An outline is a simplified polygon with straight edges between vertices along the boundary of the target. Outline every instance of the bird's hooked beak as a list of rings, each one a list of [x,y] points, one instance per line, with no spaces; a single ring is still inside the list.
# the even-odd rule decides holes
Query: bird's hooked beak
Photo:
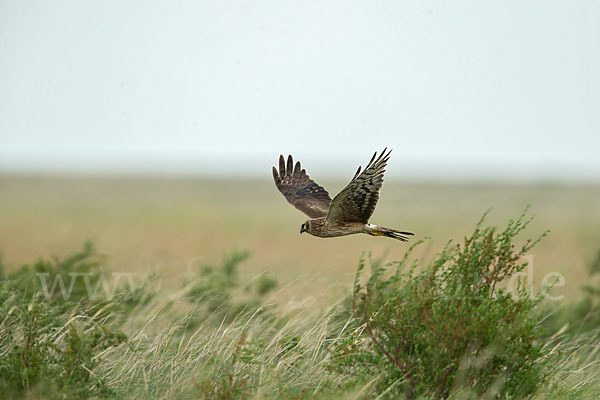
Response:
[[[305,226],[304,224],[301,226],[300,233],[301,234],[307,230],[305,230]]]

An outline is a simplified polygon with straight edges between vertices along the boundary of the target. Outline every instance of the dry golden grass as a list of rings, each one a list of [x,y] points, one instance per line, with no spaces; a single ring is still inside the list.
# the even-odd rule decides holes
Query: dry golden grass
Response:
[[[92,238],[101,252],[110,256],[109,267],[112,271],[141,273],[160,272],[166,276],[166,284],[179,282],[182,274],[204,263],[215,263],[227,252],[235,248],[251,250],[251,258],[245,265],[244,276],[248,278],[268,270],[286,287],[281,294],[300,301],[307,298],[332,299],[348,289],[361,254],[367,250],[379,255],[386,253],[388,259],[400,259],[408,245],[391,239],[360,235],[331,239],[318,239],[298,232],[305,216],[286,203],[267,176],[262,180],[227,180],[223,182],[204,178],[77,178],[2,176],[0,180],[0,248],[7,263],[14,265],[33,261],[38,256],[61,255],[78,248],[85,239]],[[534,280],[539,283],[546,273],[555,271],[564,274],[567,285],[554,291],[573,299],[586,277],[584,265],[599,248],[600,227],[600,186],[553,184],[506,184],[406,183],[386,181],[380,202],[372,219],[373,223],[415,232],[417,238],[432,237],[422,251],[431,253],[439,250],[449,238],[459,241],[470,232],[485,210],[493,206],[489,223],[505,225],[506,219],[516,217],[528,203],[537,217],[528,230],[530,236],[536,236],[547,228],[553,232],[534,250]],[[344,181],[323,183],[333,195],[344,186]]]

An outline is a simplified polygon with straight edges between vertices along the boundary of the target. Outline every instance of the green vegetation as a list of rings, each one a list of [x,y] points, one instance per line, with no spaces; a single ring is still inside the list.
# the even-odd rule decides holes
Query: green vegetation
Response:
[[[207,265],[202,267],[198,274],[187,285],[187,294],[188,300],[194,303],[197,316],[196,324],[210,319],[214,322],[220,323],[224,319],[231,319],[245,315],[251,315],[265,310],[262,297],[277,286],[276,280],[263,273],[256,281],[243,285],[244,296],[235,297],[233,292],[240,287],[238,272],[239,264],[249,257],[249,251],[235,251],[224,258],[221,265],[217,267]]]
[[[501,231],[480,221],[473,233],[459,245],[450,243],[430,260],[412,259],[417,242],[400,261],[388,263],[370,259],[371,275],[365,276],[366,261],[361,259],[352,294],[320,313],[303,308],[287,309],[274,303],[270,296],[277,287],[277,281],[265,274],[244,283],[238,271],[248,256],[247,252],[231,252],[217,265],[204,265],[182,283],[182,289],[165,293],[152,291],[152,285],[132,285],[128,282],[114,287],[105,280],[104,258],[88,243],[74,255],[53,261],[41,259],[32,264],[10,269],[0,263],[0,398],[138,398],[159,399],[181,398],[230,399],[270,398],[293,399],[322,398],[598,398],[600,386],[595,373],[600,355],[597,346],[600,329],[597,317],[599,285],[589,284],[583,302],[566,311],[552,310],[541,296],[528,296],[526,280],[517,280],[515,291],[508,291],[507,281],[526,267],[523,257],[540,239],[517,246],[515,238],[531,221],[522,215]],[[597,273],[594,261],[589,273]]]
[[[584,334],[591,331],[600,326],[600,251],[598,251],[593,259],[587,266],[588,278],[587,283],[582,286],[583,295],[579,301],[561,308],[550,316],[545,322],[546,329],[550,331],[556,331],[561,329],[571,334]]]
[[[541,302],[542,297],[530,298],[524,281],[512,293],[501,287],[502,282],[525,268],[526,264],[523,258],[540,239],[528,242],[516,251],[513,238],[530,223],[522,216],[515,221],[511,220],[505,230],[498,233],[494,227],[483,228],[481,220],[470,238],[465,238],[463,246],[450,244],[425,267],[417,272],[418,261],[408,264],[409,251],[402,261],[382,266],[372,262],[372,274],[365,286],[361,285],[359,278],[365,264],[361,262],[356,279],[352,308],[354,319],[353,327],[336,346],[335,361],[341,371],[358,376],[382,376],[376,385],[379,392],[388,392],[393,399],[402,394],[409,399],[419,396],[447,397],[453,389],[467,390],[475,396],[525,397],[533,394],[546,379],[549,372],[549,353],[537,340],[541,335],[541,327],[533,309]],[[389,267],[395,267],[395,272],[390,277],[383,277]]]
[[[41,259],[31,265],[25,265],[9,275],[1,273],[5,268],[0,268],[0,277],[3,281],[0,285],[0,393],[9,398],[20,398],[25,393],[49,398],[53,392],[59,397],[111,396],[115,394],[101,377],[94,372],[103,361],[102,352],[125,342],[128,337],[112,323],[119,307],[119,302],[94,301],[88,298],[84,280],[75,281],[67,300],[61,295],[67,291],[58,289],[51,297],[41,278],[51,277],[50,282],[54,282],[57,276],[66,277],[70,275],[89,276],[97,275],[101,261],[90,243],[86,243],[83,250],[64,259],[53,262]]]

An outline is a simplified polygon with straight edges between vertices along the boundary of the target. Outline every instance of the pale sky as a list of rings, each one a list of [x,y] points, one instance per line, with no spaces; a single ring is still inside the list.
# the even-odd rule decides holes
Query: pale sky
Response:
[[[293,153],[314,176],[338,175],[351,177],[357,165],[367,162],[372,152],[386,146],[394,148],[388,174],[399,179],[423,176],[442,179],[453,177],[600,180],[600,0],[562,1],[443,1],[168,1],[0,0],[0,171],[57,172],[214,173],[266,176],[280,153]]]

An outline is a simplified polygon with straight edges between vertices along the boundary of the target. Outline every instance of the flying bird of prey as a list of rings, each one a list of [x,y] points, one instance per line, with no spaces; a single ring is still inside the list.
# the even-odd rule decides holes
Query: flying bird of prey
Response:
[[[311,235],[324,238],[342,236],[360,233],[364,233],[374,236],[385,236],[404,241],[409,240],[405,237],[414,233],[401,231],[370,224],[368,221],[375,209],[383,182],[383,175],[391,150],[386,153],[387,148],[377,157],[376,151],[362,173],[360,166],[348,185],[332,200],[326,190],[311,179],[302,168],[300,162],[294,163],[292,156],[288,156],[286,165],[284,157],[280,154],[279,163],[279,171],[273,166],[273,175],[275,183],[278,189],[291,204],[311,218],[301,225],[300,233],[307,232]]]

